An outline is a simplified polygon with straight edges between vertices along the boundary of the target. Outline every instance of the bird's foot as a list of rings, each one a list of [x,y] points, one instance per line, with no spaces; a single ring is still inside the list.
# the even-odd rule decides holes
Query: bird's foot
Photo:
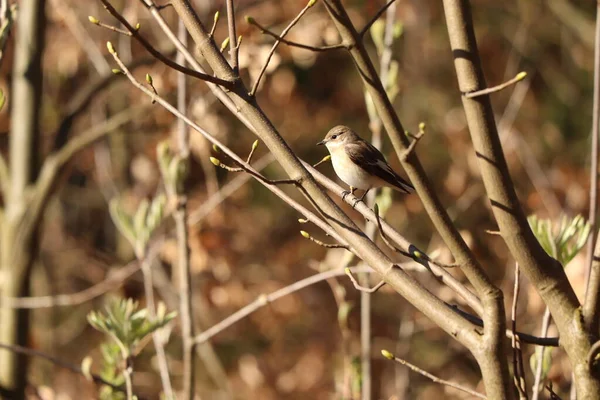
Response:
[[[354,195],[354,193],[356,190],[356,188],[352,187],[351,186],[349,191],[344,191],[342,194],[342,200],[345,201],[346,196],[350,195],[350,194]]]
[[[352,207],[355,208],[358,203],[363,201],[370,189],[367,189],[361,197],[356,199],[353,204]]]

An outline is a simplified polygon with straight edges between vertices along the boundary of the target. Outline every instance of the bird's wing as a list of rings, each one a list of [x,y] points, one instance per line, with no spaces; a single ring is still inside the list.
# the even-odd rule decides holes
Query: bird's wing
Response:
[[[391,186],[402,192],[409,193],[414,192],[414,187],[397,174],[389,165],[380,151],[368,142],[363,141],[358,142],[345,145],[346,154],[349,156],[350,160],[371,174],[381,179],[386,182]]]

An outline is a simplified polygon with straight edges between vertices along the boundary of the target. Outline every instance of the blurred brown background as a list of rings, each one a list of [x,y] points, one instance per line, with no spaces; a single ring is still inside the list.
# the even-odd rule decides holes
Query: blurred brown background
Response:
[[[526,80],[492,96],[509,166],[526,212],[550,218],[587,212],[591,128],[594,1],[472,1],[478,41],[489,86],[503,82],[523,70],[529,74]],[[227,376],[227,382],[216,382],[207,371],[212,366],[200,366],[197,376],[201,398],[224,398],[218,387],[228,386],[238,399],[316,399],[347,398],[343,372],[359,353],[359,294],[344,276],[336,282],[319,283],[264,307],[211,340]],[[176,120],[157,104],[146,113],[74,159],[46,213],[41,235],[41,252],[33,274],[32,295],[75,293],[99,282],[134,258],[132,250],[115,228],[107,212],[107,199],[119,194],[131,207],[161,189],[155,157],[155,145],[175,132]],[[405,127],[415,132],[420,121],[427,123],[427,134],[416,149],[444,204],[492,278],[505,291],[507,308],[511,301],[514,265],[502,240],[484,232],[495,229],[467,131],[440,1],[397,0],[397,17],[404,34],[394,43],[393,56],[400,64],[398,96],[394,104]],[[316,273],[315,268],[339,267],[344,253],[327,251],[297,234],[302,229],[327,242],[321,231],[298,223],[299,214],[251,179],[191,227],[194,300],[201,326],[208,328],[258,297]],[[281,45],[257,99],[296,154],[313,164],[326,154],[314,145],[332,126],[343,123],[370,137],[363,88],[350,57],[342,51],[314,53]],[[373,383],[376,399],[468,398],[460,393],[436,384],[380,356],[383,347],[437,375],[476,388],[480,373],[470,354],[388,288],[373,296]],[[88,23],[88,14],[115,25],[97,0],[48,0],[47,46],[44,55],[43,148],[48,151],[67,139],[58,133],[62,119],[87,85],[116,66],[104,47],[110,39],[125,62],[151,58],[137,42]],[[90,310],[103,308],[106,295],[79,306],[34,310],[30,345],[77,364],[88,354],[96,357],[102,336],[88,325],[85,316]],[[237,1],[243,78],[251,83],[274,41],[243,21],[244,14],[279,33],[304,5],[305,1]],[[204,83],[189,78],[189,116],[241,155],[245,156],[255,138],[213,97]],[[106,89],[100,91],[67,133],[69,138],[122,110],[151,103],[123,77],[116,77]],[[396,196],[386,219],[410,240],[450,261],[417,196]],[[30,366],[30,381],[44,398],[94,398],[97,390],[83,378],[36,358]],[[193,163],[189,189],[191,213],[236,176],[208,163],[212,150],[207,142],[192,134]],[[338,34],[321,6],[314,7],[289,34],[288,39],[313,45],[335,44]],[[159,49],[170,46],[145,9],[133,1],[114,1],[114,5]],[[149,345],[136,361],[135,392],[143,398],[157,398],[161,385],[153,362],[153,348]],[[520,330],[534,334],[538,331],[544,304],[524,283],[519,309]],[[176,74],[160,63],[148,62],[133,71],[140,80],[149,72],[159,93],[175,102]],[[383,5],[382,1],[345,1],[355,25],[361,26]],[[555,349],[551,377],[559,394],[568,392],[568,364]],[[175,387],[181,374],[179,337],[174,333],[167,348]],[[177,256],[174,239],[168,235],[158,254],[167,277]],[[579,297],[583,294],[583,252],[566,268]],[[138,273],[113,294],[143,299],[143,284]],[[215,10],[225,11],[222,1],[194,1],[206,24],[210,26]],[[342,296],[351,305],[346,328],[338,322],[338,306],[332,290],[346,289]],[[453,302],[454,296],[423,271],[414,274],[443,299]],[[0,149],[7,154],[10,101],[0,114]],[[12,64],[12,40],[1,71],[0,86],[8,93]],[[384,140],[384,151],[396,169],[401,170],[388,142]],[[168,6],[161,13],[176,28],[176,13]],[[263,172],[270,177],[284,177],[273,162]],[[224,17],[215,34],[218,43],[227,36]],[[284,189],[304,204],[304,198],[294,189]],[[266,154],[264,146],[259,146],[255,161]],[[329,164],[320,168],[333,177]],[[367,34],[368,49],[377,57]],[[168,299],[169,287],[158,293]],[[525,347],[526,361],[534,348]],[[363,218],[349,210],[359,223]]]

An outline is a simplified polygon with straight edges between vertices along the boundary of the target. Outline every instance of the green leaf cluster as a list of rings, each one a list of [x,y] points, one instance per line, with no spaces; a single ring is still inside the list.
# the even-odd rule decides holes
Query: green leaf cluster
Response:
[[[591,226],[581,215],[571,218],[563,215],[558,224],[554,224],[550,219],[540,219],[535,215],[530,215],[528,220],[533,232],[543,248],[549,255],[556,259],[564,266],[570,262],[584,246],[590,233]]]
[[[148,335],[163,327],[171,321],[176,316],[176,312],[167,313],[164,304],[160,303],[157,308],[157,314],[155,319],[149,318],[149,313],[147,309],[138,309],[138,302],[131,299],[124,299],[122,300],[113,302],[106,308],[105,313],[94,311],[90,312],[87,317],[89,323],[96,329],[108,335],[119,347],[124,358],[134,355],[136,346]]]
[[[159,194],[151,200],[145,199],[141,201],[136,211],[132,214],[128,213],[124,208],[119,199],[112,199],[109,204],[110,215],[113,221],[119,230],[128,240],[135,250],[137,255],[143,254],[152,234],[159,226],[164,216],[167,200],[165,194]]]

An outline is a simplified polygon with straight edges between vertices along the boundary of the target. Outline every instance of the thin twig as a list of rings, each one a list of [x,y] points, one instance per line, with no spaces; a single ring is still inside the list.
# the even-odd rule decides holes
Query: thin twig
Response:
[[[322,247],[332,249],[344,249],[350,251],[351,251],[348,245],[344,243],[340,244],[328,244],[321,241],[311,236],[308,232],[304,231],[300,231],[301,235],[305,238],[310,240],[316,244]]]
[[[545,349],[541,346],[536,349],[536,368],[534,378],[534,383],[532,389],[532,400],[536,400],[539,398],[540,390],[540,386],[542,382],[542,376],[545,354]],[[551,315],[550,311],[548,307],[546,307],[542,322],[542,326],[540,334],[541,337],[546,337],[548,332],[549,327],[551,320]]]
[[[97,18],[91,16],[87,18],[89,19],[89,21],[93,24],[115,32],[123,35],[131,37],[132,33],[128,31],[122,29],[109,24],[104,23],[98,20]]]
[[[83,371],[79,366],[70,363],[43,352],[17,345],[11,345],[0,343],[0,348],[13,352],[26,355],[30,357],[39,357],[51,362],[56,365],[81,375],[87,378],[88,373]],[[122,392],[125,392],[125,388],[115,385],[96,374],[90,373],[89,375],[96,384],[102,384],[110,387],[115,390]]]
[[[514,383],[519,393],[521,399],[527,399],[526,385],[521,346],[521,342],[518,334],[514,334],[511,340],[513,351],[513,365]],[[513,300],[511,309],[512,331],[517,333],[517,324],[516,320],[520,281],[520,271],[518,263],[515,263],[515,270],[513,296]]]
[[[167,398],[173,398],[173,391],[169,374],[169,369],[163,342],[161,331],[159,330],[152,333],[152,337],[153,343],[156,353],[160,376],[161,378],[162,388]],[[156,307],[154,298],[152,266],[152,260],[147,254],[137,254],[142,271],[143,276],[144,290],[149,318],[153,321],[156,319]],[[129,375],[126,370],[123,375]]]
[[[345,268],[344,272],[350,279],[354,287],[358,290],[362,292],[371,294],[377,292],[380,288],[384,286],[386,282],[383,279],[377,284],[374,287],[370,288],[363,286],[357,281],[352,272],[350,268]]]
[[[231,81],[224,80],[183,66],[165,57],[162,53],[157,50],[140,34],[138,29],[130,25],[128,21],[120,14],[116,10],[107,0],[100,0],[108,12],[126,27],[127,30],[131,33],[133,38],[137,39],[142,46],[152,55],[167,66],[185,74],[196,78],[205,81],[221,86],[230,90],[233,89],[234,85]]]
[[[212,28],[211,29],[209,35],[212,38],[214,38],[214,34],[218,23],[220,14],[219,11],[216,11],[214,15]]]
[[[224,169],[230,172],[244,172],[248,173],[261,181],[270,185],[298,185],[298,180],[292,179],[279,179],[275,180],[269,179],[252,169],[251,169],[240,163],[238,163],[240,167],[231,167],[224,164],[221,161],[214,157],[211,157],[211,162],[216,166]]]
[[[18,298],[4,297],[0,297],[0,308],[17,308],[34,309],[47,308],[61,306],[76,306],[92,300],[110,291],[118,288],[130,277],[140,269],[140,265],[136,260],[119,269],[113,274],[101,282],[79,292],[71,294],[62,294],[54,296],[22,297]]]
[[[256,26],[264,34],[266,34],[274,38],[278,41],[289,46],[295,47],[315,52],[324,52],[334,50],[338,50],[348,48],[345,44],[342,43],[334,45],[322,46],[312,46],[288,40],[268,29],[262,25],[257,22],[254,18],[249,17],[246,19],[249,24]]]
[[[188,219],[188,197],[182,193],[177,193],[175,197],[177,208],[173,215],[175,220],[178,255],[178,273],[179,277],[181,332],[183,347],[183,398],[187,400],[193,400],[195,393],[195,359],[194,355],[195,347],[194,341],[193,306],[193,295],[191,281],[191,272]],[[180,158],[187,159],[190,153],[188,128],[184,120],[177,119],[177,139]],[[177,109],[181,114],[185,114],[187,103],[186,79],[185,75],[180,73],[178,77],[177,94]],[[181,43],[187,45],[187,31],[183,22],[179,19],[178,32],[178,37]],[[177,59],[183,66],[185,62],[183,54],[178,53]]]
[[[519,72],[515,77],[510,80],[499,85],[493,87],[471,92],[466,93],[462,94],[467,98],[473,98],[493,93],[498,92],[512,85],[517,83],[522,80],[527,76],[527,72]]]
[[[595,359],[598,354],[600,350],[600,341],[596,341],[591,347],[588,353],[587,360],[588,366],[591,370],[594,367]]]
[[[5,197],[5,199],[8,194],[9,184],[9,173],[5,158],[0,153],[0,194],[1,194]]]
[[[595,243],[597,240],[597,222],[596,224],[598,205],[598,168],[600,145],[600,50],[600,3],[597,3],[597,8],[594,53],[594,80],[592,132],[591,160],[590,181],[590,207],[588,220],[591,226],[591,233],[588,239],[586,266],[587,269],[585,299],[582,311],[584,322],[589,332],[597,332],[600,322],[600,311],[598,310],[600,299],[600,267],[593,268],[593,262],[595,250]]]
[[[317,274],[301,280],[267,295],[260,295],[257,299],[199,335],[195,336],[195,342],[198,344],[204,343],[219,333],[253,313],[257,310],[283,297],[291,294],[309,286],[336,276],[343,276],[346,272],[340,269],[336,269]],[[366,267],[354,267],[350,269],[354,272],[364,272],[373,273],[373,269]]]
[[[395,1],[396,0],[391,0],[383,6],[365,25],[358,34],[362,39],[369,30],[370,28],[383,14]]]
[[[315,168],[323,163],[327,162],[331,160],[331,155],[328,155],[324,157],[318,162],[313,165],[313,168]]]
[[[231,66],[235,74],[238,75],[239,73],[239,64],[238,60],[239,54],[239,49],[237,43],[236,29],[235,12],[233,0],[226,0],[227,17],[228,21],[229,42],[230,50],[229,49]]]
[[[404,360],[395,356],[387,350],[382,350],[383,356],[388,359],[393,360],[428,378],[434,382],[462,391],[471,395],[478,398],[485,399],[487,397],[480,393],[453,382],[441,379],[434,375]]]
[[[413,153],[416,147],[416,146],[422,137],[424,136],[425,132],[424,130],[420,130],[416,135],[411,135],[412,139],[413,139],[407,147],[401,154],[400,159],[403,160],[407,160],[409,156]]]
[[[255,95],[258,89],[260,82],[266,71],[273,55],[275,51],[279,45],[280,41],[278,38],[273,45],[253,86],[250,92],[251,97]],[[290,30],[294,27],[309,9],[315,4],[316,0],[309,0],[306,5],[290,23],[282,32],[280,36],[285,37]],[[228,0],[228,3],[232,0]]]
[[[249,174],[241,174],[233,179],[222,187],[215,193],[205,200],[200,207],[189,214],[188,221],[188,225],[194,225],[198,223],[202,220],[213,210],[227,198],[233,194],[236,191],[253,176]],[[269,165],[273,162],[273,157],[271,153],[269,153],[261,158],[254,164],[254,168],[258,171],[260,171]]]

